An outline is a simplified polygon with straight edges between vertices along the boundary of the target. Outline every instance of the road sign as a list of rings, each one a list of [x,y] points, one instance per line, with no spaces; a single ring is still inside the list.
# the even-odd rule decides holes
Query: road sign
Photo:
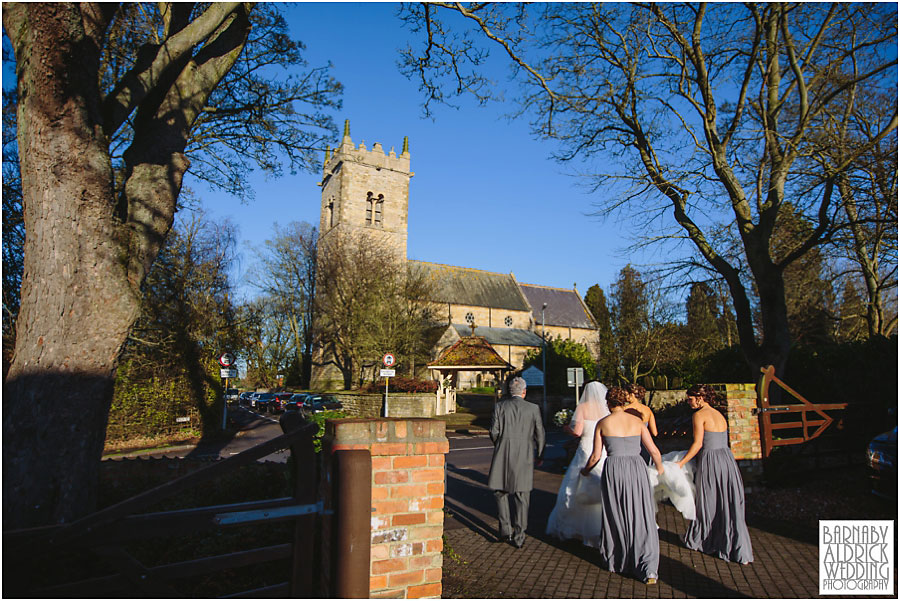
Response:
[[[189,416],[187,417],[176,417],[176,423],[186,423],[190,422],[190,418]]]
[[[578,387],[582,385],[584,380],[584,372],[583,368],[577,367],[579,368],[567,368],[567,383],[569,387]]]
[[[220,378],[238,378],[238,370],[235,368],[221,368],[220,371]]]
[[[383,362],[384,366],[389,368],[394,365],[396,361],[394,355],[390,353],[386,353],[383,357]]]
[[[381,369],[380,372],[380,377],[394,377],[396,372],[396,370],[392,369]]]
[[[224,352],[219,358],[219,362],[221,366],[227,368],[233,366],[236,360],[235,356],[229,352]]]

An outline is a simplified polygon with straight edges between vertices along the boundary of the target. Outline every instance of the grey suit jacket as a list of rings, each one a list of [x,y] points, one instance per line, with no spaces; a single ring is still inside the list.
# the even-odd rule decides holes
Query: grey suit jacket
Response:
[[[490,436],[495,446],[488,481],[488,489],[512,492],[521,492],[530,491],[533,487],[533,474],[535,450],[540,457],[544,451],[545,435],[538,406],[519,397],[510,396],[498,401],[494,407],[491,420]]]

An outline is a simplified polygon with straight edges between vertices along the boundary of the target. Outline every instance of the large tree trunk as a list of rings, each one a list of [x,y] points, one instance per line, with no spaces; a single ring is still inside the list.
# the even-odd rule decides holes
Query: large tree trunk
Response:
[[[188,163],[183,154],[192,125],[209,96],[239,56],[250,28],[245,5],[213,4],[203,14],[201,26],[186,31],[177,44],[160,48],[162,70],[151,78],[139,73],[108,106],[100,103],[100,49],[116,4],[14,3],[4,5],[4,25],[15,51],[18,92],[18,135],[26,235],[21,303],[13,361],[3,388],[3,513],[5,529],[72,520],[94,509],[97,477],[119,354],[139,313],[140,287],[173,222],[177,198]],[[126,179],[124,193],[117,198],[109,151],[109,136],[135,110],[132,144],[125,153]],[[203,49],[192,57],[190,50],[204,44]]]
[[[3,515],[6,529],[67,520],[93,507],[96,481],[119,352],[139,311],[139,289],[128,277],[123,257],[121,222],[114,216],[115,202],[108,142],[99,124],[99,95],[96,78],[100,52],[87,38],[78,11],[67,5],[40,4],[29,7],[24,40],[16,36],[19,95],[19,137],[26,231],[21,309],[13,361],[4,387],[3,408]],[[24,18],[22,6],[16,8],[17,17]]]

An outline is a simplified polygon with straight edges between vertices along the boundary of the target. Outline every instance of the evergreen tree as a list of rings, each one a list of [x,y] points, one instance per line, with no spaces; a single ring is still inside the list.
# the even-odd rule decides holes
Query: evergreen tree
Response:
[[[719,315],[717,299],[714,291],[706,282],[693,282],[686,303],[687,322],[686,333],[688,338],[685,351],[693,358],[698,358],[722,347],[722,343],[719,328]]]
[[[616,378],[618,362],[617,358],[615,340],[613,332],[610,313],[604,291],[599,285],[595,284],[588,289],[585,296],[585,303],[593,316],[598,327],[598,343],[597,378],[604,382],[613,382]]]
[[[621,368],[619,377],[633,384],[642,376],[652,373],[659,361],[665,359],[665,355],[671,347],[674,329],[667,319],[670,308],[660,289],[645,282],[640,273],[629,264],[621,270],[619,277],[613,287],[611,312],[616,346]]]

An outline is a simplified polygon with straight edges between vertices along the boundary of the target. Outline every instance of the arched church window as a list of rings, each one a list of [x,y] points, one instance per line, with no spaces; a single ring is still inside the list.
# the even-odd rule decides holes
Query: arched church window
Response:
[[[375,201],[374,210],[374,225],[377,227],[382,227],[383,223],[383,210],[384,196],[380,193]]]
[[[327,206],[328,212],[328,223],[330,228],[334,226],[334,198],[332,197],[329,202]]]
[[[504,322],[507,327],[511,327],[513,323],[511,316],[507,316],[504,320]]]
[[[370,190],[367,194],[366,203],[366,211],[365,224],[371,226],[382,227],[383,223],[383,208],[384,198],[383,194],[380,194],[376,197]]]
[[[472,312],[467,312],[465,316],[465,321],[469,324],[471,325],[475,320],[474,316]]]

